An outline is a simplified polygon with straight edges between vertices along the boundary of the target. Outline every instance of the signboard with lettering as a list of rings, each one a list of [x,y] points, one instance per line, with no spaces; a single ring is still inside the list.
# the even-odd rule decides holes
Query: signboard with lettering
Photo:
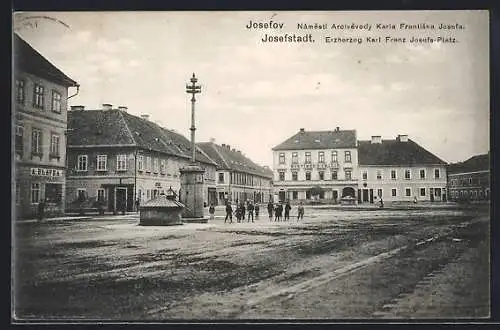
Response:
[[[31,175],[34,176],[40,176],[57,177],[61,177],[62,175],[62,170],[57,169],[37,168],[31,168]]]

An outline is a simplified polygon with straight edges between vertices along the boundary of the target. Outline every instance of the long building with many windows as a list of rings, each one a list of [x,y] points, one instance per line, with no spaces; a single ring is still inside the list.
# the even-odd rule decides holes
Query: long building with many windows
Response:
[[[13,54],[14,62],[14,77],[13,100],[15,137],[14,141],[15,183],[15,214],[17,218],[31,218],[37,215],[37,206],[41,201],[45,201],[45,214],[50,215],[56,215],[64,212],[65,199],[66,155],[67,101],[69,87],[78,87],[77,83],[52,64],[18,35],[14,34]]]
[[[491,189],[490,182],[490,153],[471,157],[463,162],[451,164],[448,167],[448,188],[450,199],[457,202],[477,202],[490,201],[490,193]]]
[[[211,141],[210,142],[198,143],[198,146],[213,159],[217,162],[217,176],[216,180],[217,194],[217,201],[215,205],[222,204],[226,201],[234,203],[238,201],[243,201],[250,200],[257,203],[267,203],[272,197],[272,184],[273,174],[271,169],[254,163],[239,150],[237,150],[226,144],[219,145]]]
[[[416,202],[421,201],[446,201],[446,163],[404,135],[398,135],[396,139],[384,140],[379,136],[373,136],[369,141],[357,141],[355,130],[341,130],[337,128],[332,131],[307,131],[303,129],[273,149],[274,163],[275,192],[280,200],[300,201],[316,198],[337,204],[343,198],[349,196],[357,203],[374,203],[380,200],[395,202],[396,201]],[[319,196],[312,196],[316,186]]]
[[[171,187],[180,197],[180,169],[191,162],[191,143],[183,135],[162,127],[151,121],[147,114],[140,117],[128,113],[126,107],[113,108],[111,104],[104,104],[101,110],[86,110],[81,106],[73,106],[68,115],[68,160],[67,193],[68,208],[79,199],[89,199],[101,202],[105,205],[105,211],[131,211],[135,209],[137,200],[141,203],[154,198]],[[205,154],[201,149],[197,147],[196,162],[205,169],[203,196],[205,204],[216,201],[216,190],[215,183],[216,163]]]

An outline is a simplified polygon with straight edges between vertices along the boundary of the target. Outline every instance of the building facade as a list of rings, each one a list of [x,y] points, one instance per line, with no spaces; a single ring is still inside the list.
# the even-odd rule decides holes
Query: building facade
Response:
[[[147,116],[139,117],[129,114],[125,106],[114,110],[110,104],[104,104],[101,110],[86,110],[80,106],[74,106],[68,115],[68,158],[67,199],[69,203],[83,197],[105,203],[105,211],[132,211],[136,209],[136,200],[142,203],[156,197],[171,188],[180,196],[180,174],[179,170],[191,162],[191,144],[184,136],[164,128],[149,120]],[[197,147],[196,162],[205,169],[203,201],[207,204],[216,199],[215,177],[216,173],[216,163]]]
[[[271,169],[256,164],[247,157],[240,151],[233,148],[229,145],[225,144],[219,145],[212,141],[197,144],[210,158],[215,160],[217,164],[216,184],[217,190],[217,199],[213,205],[222,205],[227,201],[234,203],[238,201],[245,201],[250,200],[256,203],[267,203],[272,197],[272,184],[273,174]]]
[[[333,131],[306,131],[302,127],[298,133],[273,148],[274,192],[279,200],[301,201],[315,198],[331,200],[333,202],[339,202],[341,198],[349,196],[356,199],[358,184],[358,156],[356,130],[342,130],[338,127]],[[312,196],[312,187],[320,187],[318,196]]]
[[[15,178],[14,186],[15,206],[14,212],[17,218],[33,218],[38,214],[37,207],[41,201],[45,201],[45,214],[54,215],[63,213],[65,203],[66,149],[67,109],[68,87],[79,87],[76,82],[67,76],[52,64],[15,33],[14,35],[13,56],[14,60],[13,103],[14,114],[13,123],[13,150]]]
[[[398,135],[397,139],[387,140],[382,140],[381,136],[372,136],[371,141],[358,141],[359,167],[358,203],[373,203],[381,200],[391,202],[409,202],[430,201],[435,202],[447,200],[446,183],[447,185],[446,163],[404,135]]]
[[[489,202],[491,197],[490,174],[490,153],[474,156],[463,162],[451,164],[448,167],[448,192],[451,201],[458,202]]]

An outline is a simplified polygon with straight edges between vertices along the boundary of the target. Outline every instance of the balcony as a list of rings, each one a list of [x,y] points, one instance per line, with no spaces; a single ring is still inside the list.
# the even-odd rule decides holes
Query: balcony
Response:
[[[312,163],[304,163],[304,168],[307,170],[309,170],[313,168]]]
[[[299,170],[300,168],[300,164],[298,163],[292,163],[291,166],[291,170]]]
[[[330,168],[334,168],[335,169],[339,168],[339,163],[337,162],[331,162],[330,164]]]
[[[323,162],[321,162],[317,164],[317,168],[321,170],[321,169],[325,169],[327,168],[327,164]]]

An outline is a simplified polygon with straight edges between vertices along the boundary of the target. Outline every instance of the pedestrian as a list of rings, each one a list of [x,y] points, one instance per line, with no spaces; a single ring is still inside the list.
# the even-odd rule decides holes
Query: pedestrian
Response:
[[[45,202],[42,198],[42,200],[40,200],[38,204],[38,208],[37,212],[38,220],[42,221],[44,217],[45,207]]]
[[[240,210],[241,220],[245,220],[245,213],[246,211],[244,202],[241,202],[240,206]]]
[[[379,201],[380,205],[379,207],[382,208],[384,207],[384,205],[382,197],[380,197],[380,203]]]
[[[273,215],[274,207],[272,201],[269,201],[267,207],[269,218],[270,221],[274,220],[273,219]]]
[[[281,200],[277,205],[275,211],[275,221],[281,221],[282,214],[283,208]]]
[[[247,222],[250,222],[250,217],[253,223],[254,221],[254,207],[251,201],[250,201],[247,206],[248,213]]]
[[[211,203],[209,209],[210,220],[214,220],[215,218],[214,213],[215,215],[215,208],[213,204],[214,203]]]
[[[418,197],[414,196],[414,200],[413,201],[415,205],[417,202],[417,198]]]
[[[136,211],[139,212],[140,204],[140,200],[141,199],[137,198],[135,203],[136,207]]]
[[[285,221],[289,220],[290,210],[291,210],[291,206],[289,201],[287,201],[285,206],[284,221]]]
[[[255,213],[255,218],[258,219],[259,215],[259,210],[260,208],[258,203],[255,203],[254,209]]]
[[[225,224],[229,218],[230,222],[231,224],[232,222],[232,216],[233,212],[232,207],[230,202],[227,202],[226,205],[226,211]]]
[[[236,205],[235,215],[238,223],[240,223],[241,219],[241,205],[239,204]]]
[[[303,204],[301,201],[298,207],[298,215],[297,219],[299,220],[303,219],[304,213],[304,209]]]

